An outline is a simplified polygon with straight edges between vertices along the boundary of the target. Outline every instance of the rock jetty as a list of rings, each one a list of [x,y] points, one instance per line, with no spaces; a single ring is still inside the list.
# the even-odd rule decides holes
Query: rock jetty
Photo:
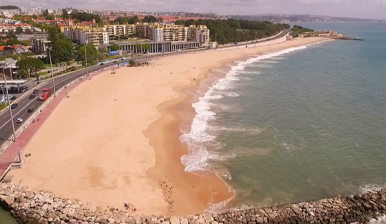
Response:
[[[376,192],[371,192],[360,195],[351,195],[347,197],[336,196],[332,198],[300,203],[275,206],[266,208],[239,210],[232,210],[218,214],[206,214],[183,217],[139,216],[124,209],[110,208],[94,208],[86,203],[81,201],[56,197],[48,192],[34,192],[29,190],[25,187],[7,184],[0,184],[0,205],[11,212],[13,216],[22,223],[31,224],[65,223],[76,224],[92,224],[96,223],[105,224],[123,223],[134,224],[144,223],[155,224],[220,224],[218,223],[229,224],[288,223],[365,223],[386,213],[386,188]]]

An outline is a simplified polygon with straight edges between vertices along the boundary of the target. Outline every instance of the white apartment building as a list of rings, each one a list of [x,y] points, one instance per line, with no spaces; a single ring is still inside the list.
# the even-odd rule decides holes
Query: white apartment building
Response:
[[[164,41],[163,28],[153,28],[152,31],[152,40],[156,42],[159,42]]]

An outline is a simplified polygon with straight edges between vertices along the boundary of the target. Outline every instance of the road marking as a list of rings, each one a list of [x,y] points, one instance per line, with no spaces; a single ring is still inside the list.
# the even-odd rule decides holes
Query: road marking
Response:
[[[28,106],[33,102],[35,101],[33,100],[30,101],[30,102],[15,114],[14,113],[14,118],[17,117],[20,112],[21,112]],[[76,76],[78,75],[74,75],[69,77],[68,78],[63,80],[58,83],[55,84],[55,86],[57,86],[62,83],[70,79],[75,77]],[[7,124],[11,121],[10,117],[9,120],[7,120],[5,124],[0,127],[0,130]],[[50,85],[46,88],[50,88],[54,86],[50,86]]]

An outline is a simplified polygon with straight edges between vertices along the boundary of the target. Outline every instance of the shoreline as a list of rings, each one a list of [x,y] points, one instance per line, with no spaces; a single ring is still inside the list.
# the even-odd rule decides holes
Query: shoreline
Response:
[[[137,208],[137,214],[156,214],[181,215],[201,213],[211,205],[225,200],[234,196],[226,182],[212,173],[200,172],[199,174],[186,172],[180,158],[187,150],[187,146],[180,142],[181,123],[189,123],[195,114],[191,104],[196,98],[188,94],[209,76],[208,72],[212,69],[221,68],[236,60],[240,60],[278,50],[328,40],[323,38],[307,38],[258,47],[222,49],[205,52],[198,52],[167,56],[154,59],[151,66],[119,69],[116,75],[110,75],[108,71],[93,78],[92,82],[83,83],[73,90],[68,98],[61,102],[45,123],[35,134],[25,148],[25,153],[33,154],[27,160],[24,168],[12,171],[12,182],[29,186],[33,189],[50,191],[57,195],[89,201],[97,205],[121,207],[123,202],[128,202]],[[201,60],[204,54],[207,60]]]
[[[197,213],[208,212],[214,213],[223,211],[233,200],[236,196],[236,192],[232,188],[219,174],[212,170],[185,171],[186,167],[182,163],[182,156],[189,154],[189,145],[180,139],[183,134],[191,129],[190,125],[197,114],[191,104],[198,102],[203,95],[221,79],[226,77],[233,67],[252,58],[260,57],[272,53],[295,47],[307,46],[321,43],[330,40],[326,39],[317,42],[275,50],[268,50],[257,55],[249,55],[234,59],[221,61],[219,66],[212,66],[207,68],[192,82],[188,85],[174,90],[179,94],[178,98],[163,103],[157,107],[162,115],[157,121],[149,125],[149,127],[144,133],[150,139],[150,143],[154,148],[156,152],[156,157],[161,155],[157,155],[162,149],[163,143],[153,140],[161,137],[156,132],[161,129],[172,129],[174,136],[164,136],[169,142],[169,150],[170,148],[170,142],[178,138],[177,142],[173,142],[173,151],[177,158],[174,158],[176,165],[179,161],[179,167],[183,166],[184,174],[192,178],[192,174],[197,175],[205,180],[213,183],[218,187],[219,181],[227,187],[217,188],[219,192],[211,193],[217,195],[219,200],[212,201],[205,207],[201,208]],[[155,171],[166,165],[161,162],[158,163],[156,158],[156,165],[149,170],[149,174],[156,179]],[[193,202],[186,198],[192,195],[186,193],[182,199],[174,198],[173,203],[179,200],[182,207],[185,201]],[[183,213],[184,209],[173,211],[167,214],[178,215],[186,215],[190,213]],[[172,194],[163,192],[167,200],[173,199]]]

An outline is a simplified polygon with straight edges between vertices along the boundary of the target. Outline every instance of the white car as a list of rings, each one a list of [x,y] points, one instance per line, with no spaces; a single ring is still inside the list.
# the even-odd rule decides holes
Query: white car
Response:
[[[19,123],[23,122],[23,119],[22,118],[18,118],[16,122]]]

